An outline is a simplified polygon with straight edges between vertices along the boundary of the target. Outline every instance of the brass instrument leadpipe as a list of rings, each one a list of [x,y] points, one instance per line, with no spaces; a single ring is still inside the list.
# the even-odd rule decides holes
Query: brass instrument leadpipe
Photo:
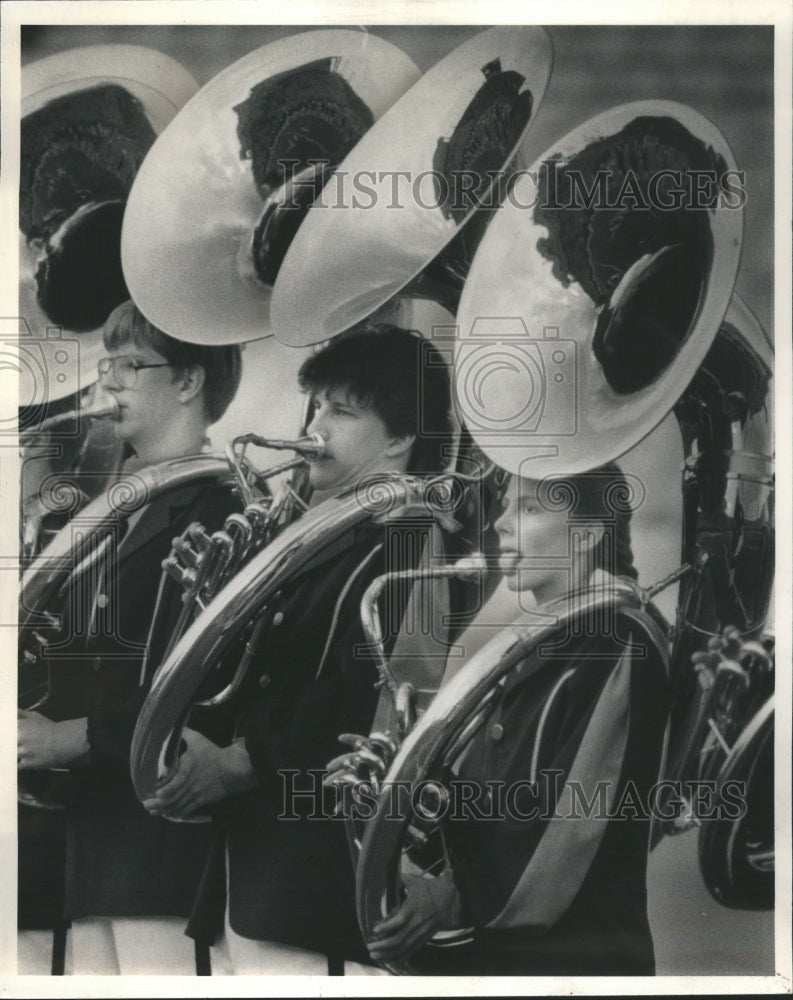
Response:
[[[119,407],[116,399],[112,398],[108,401],[103,401],[101,405],[95,405],[84,408],[76,408],[67,412],[47,418],[30,428],[20,431],[20,441],[24,442],[27,437],[32,438],[49,431],[61,424],[83,419],[105,419],[109,418],[116,421],[119,415]]]
[[[415,692],[412,684],[405,682],[400,684],[390,666],[385,653],[380,617],[377,607],[377,602],[383,590],[389,583],[400,580],[422,580],[436,578],[465,578],[488,570],[487,558],[479,552],[470,557],[464,558],[453,565],[416,570],[396,571],[379,576],[369,586],[362,597],[360,613],[363,629],[370,649],[374,650],[377,669],[380,676],[379,686],[387,690],[394,706],[399,731],[395,734],[389,734],[389,740],[396,736],[395,753],[416,722],[413,699]],[[684,564],[649,588],[635,588],[643,608],[656,595],[674,583],[696,570],[690,564]],[[372,740],[384,738],[385,734],[373,733]]]
[[[364,593],[361,601],[360,612],[363,629],[370,646],[375,652],[377,670],[380,677],[379,685],[387,690],[396,709],[400,727],[399,738],[404,737],[410,727],[410,719],[413,690],[412,685],[399,683],[389,665],[384,648],[381,622],[377,606],[377,602],[383,590],[389,583],[401,580],[417,581],[438,578],[465,578],[486,571],[488,567],[483,554],[475,554],[449,566],[388,572],[375,578]]]
[[[263,478],[270,478],[282,473],[302,466],[306,464],[306,459],[300,455],[295,458],[271,467],[266,470]]]
[[[236,437],[225,449],[226,456],[238,482],[244,506],[247,507],[262,500],[248,481],[247,473],[243,466],[245,450],[249,444],[259,447],[275,450],[291,450],[297,453],[295,458],[270,468],[262,473],[256,473],[256,477],[260,482],[303,465],[308,460],[319,458],[324,453],[325,441],[317,432],[297,439],[269,439],[253,433],[247,433]]]
[[[268,439],[253,433],[238,436],[233,442],[233,448],[240,444],[244,447],[251,443],[257,447],[268,448],[274,450],[292,450],[306,458],[318,458],[324,453],[325,441],[319,433],[315,432],[297,439]]]

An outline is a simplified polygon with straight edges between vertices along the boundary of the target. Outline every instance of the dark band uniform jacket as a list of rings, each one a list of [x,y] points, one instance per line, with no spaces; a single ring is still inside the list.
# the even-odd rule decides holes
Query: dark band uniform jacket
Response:
[[[161,563],[170,553],[172,540],[194,522],[200,522],[211,532],[222,527],[227,515],[241,506],[227,486],[190,484],[154,498],[122,539],[118,551],[116,600],[118,609],[116,634],[88,638],[79,668],[85,671],[90,765],[74,768],[72,797],[67,814],[66,887],[65,910],[66,919],[88,916],[188,916],[212,836],[208,825],[184,824],[150,816],[137,799],[130,779],[129,754],[135,722],[168,637],[168,628],[154,638],[149,675],[141,681],[142,655],[140,648],[147,640],[161,574]],[[165,622],[174,623],[181,607],[181,588],[169,580]],[[140,644],[132,657],[124,643]],[[90,600],[83,613],[90,614]]]
[[[427,949],[416,963],[419,971],[463,975],[654,975],[654,954],[647,914],[646,874],[650,832],[650,789],[658,779],[668,710],[668,687],[664,659],[634,620],[619,614],[609,634],[569,637],[554,659],[540,658],[537,649],[506,677],[494,713],[473,740],[460,767],[459,777],[477,782],[482,791],[477,803],[484,818],[499,813],[492,796],[501,796],[506,819],[468,818],[446,823],[454,877],[462,902],[464,924],[476,927],[474,944],[445,950]],[[487,785],[494,779],[516,786],[510,819],[507,794]],[[585,801],[576,798],[567,783],[579,782],[587,800],[596,802],[590,819]],[[630,636],[645,651],[627,658],[624,643]]]
[[[344,750],[337,738],[341,732],[369,734],[379,694],[375,661],[361,649],[366,643],[359,612],[362,595],[374,578],[386,571],[382,527],[368,524],[339,539],[337,552],[329,553],[282,591],[267,610],[268,620],[240,702],[238,737],[243,738],[260,786],[252,792],[225,800],[216,810],[219,832],[213,872],[209,872],[198,899],[190,930],[196,937],[221,930],[223,918],[222,870],[226,844],[228,855],[229,918],[232,929],[243,937],[285,943],[326,954],[332,959],[370,962],[357,923],[354,901],[354,875],[342,818],[332,818],[333,796],[322,797],[321,778],[328,761]],[[311,795],[289,799],[288,788],[312,791]],[[392,603],[390,620],[402,620],[397,607]]]

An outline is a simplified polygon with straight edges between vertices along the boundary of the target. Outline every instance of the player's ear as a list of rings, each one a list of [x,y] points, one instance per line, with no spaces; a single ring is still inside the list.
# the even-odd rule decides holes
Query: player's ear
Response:
[[[181,403],[188,403],[193,399],[202,391],[205,381],[206,375],[205,370],[202,365],[195,364],[182,369],[181,373],[177,381],[179,388],[179,399]]]
[[[393,436],[385,450],[384,454],[388,457],[394,459],[399,459],[408,455],[416,439],[416,434],[409,434],[407,435]]]

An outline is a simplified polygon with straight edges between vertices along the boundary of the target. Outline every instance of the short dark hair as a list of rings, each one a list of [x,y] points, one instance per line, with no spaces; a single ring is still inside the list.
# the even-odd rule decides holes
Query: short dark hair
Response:
[[[173,338],[149,322],[131,300],[127,300],[112,312],[105,323],[103,338],[106,349],[116,350],[131,342],[139,347],[150,346],[177,369],[185,369],[198,364],[204,369],[205,379],[203,388],[204,416],[211,425],[222,417],[237,392],[240,383],[242,363],[240,345],[208,346],[189,343]]]
[[[360,405],[372,409],[382,420],[390,434],[401,436],[416,435],[408,460],[407,473],[418,474],[440,472],[449,459],[453,437],[450,381],[448,367],[439,351],[417,331],[409,330],[390,324],[359,325],[338,336],[303,363],[297,376],[303,392],[342,390]]]

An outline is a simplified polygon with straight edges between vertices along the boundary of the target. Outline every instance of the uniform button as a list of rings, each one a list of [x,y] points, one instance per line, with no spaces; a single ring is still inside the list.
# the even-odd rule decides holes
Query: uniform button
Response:
[[[259,677],[258,683],[260,688],[264,689],[269,686],[271,680],[270,675],[264,674]]]
[[[93,660],[93,670],[97,672],[101,669],[101,658],[96,656]]]
[[[279,626],[283,622],[284,618],[284,614],[280,611],[275,613],[272,620],[272,624],[275,626]]]
[[[106,608],[109,602],[108,596],[104,593],[100,593],[97,597],[96,602],[98,608],[102,609]]]
[[[503,734],[503,726],[499,723],[497,723],[492,726],[491,731],[491,736],[494,741],[498,741],[502,738]]]

